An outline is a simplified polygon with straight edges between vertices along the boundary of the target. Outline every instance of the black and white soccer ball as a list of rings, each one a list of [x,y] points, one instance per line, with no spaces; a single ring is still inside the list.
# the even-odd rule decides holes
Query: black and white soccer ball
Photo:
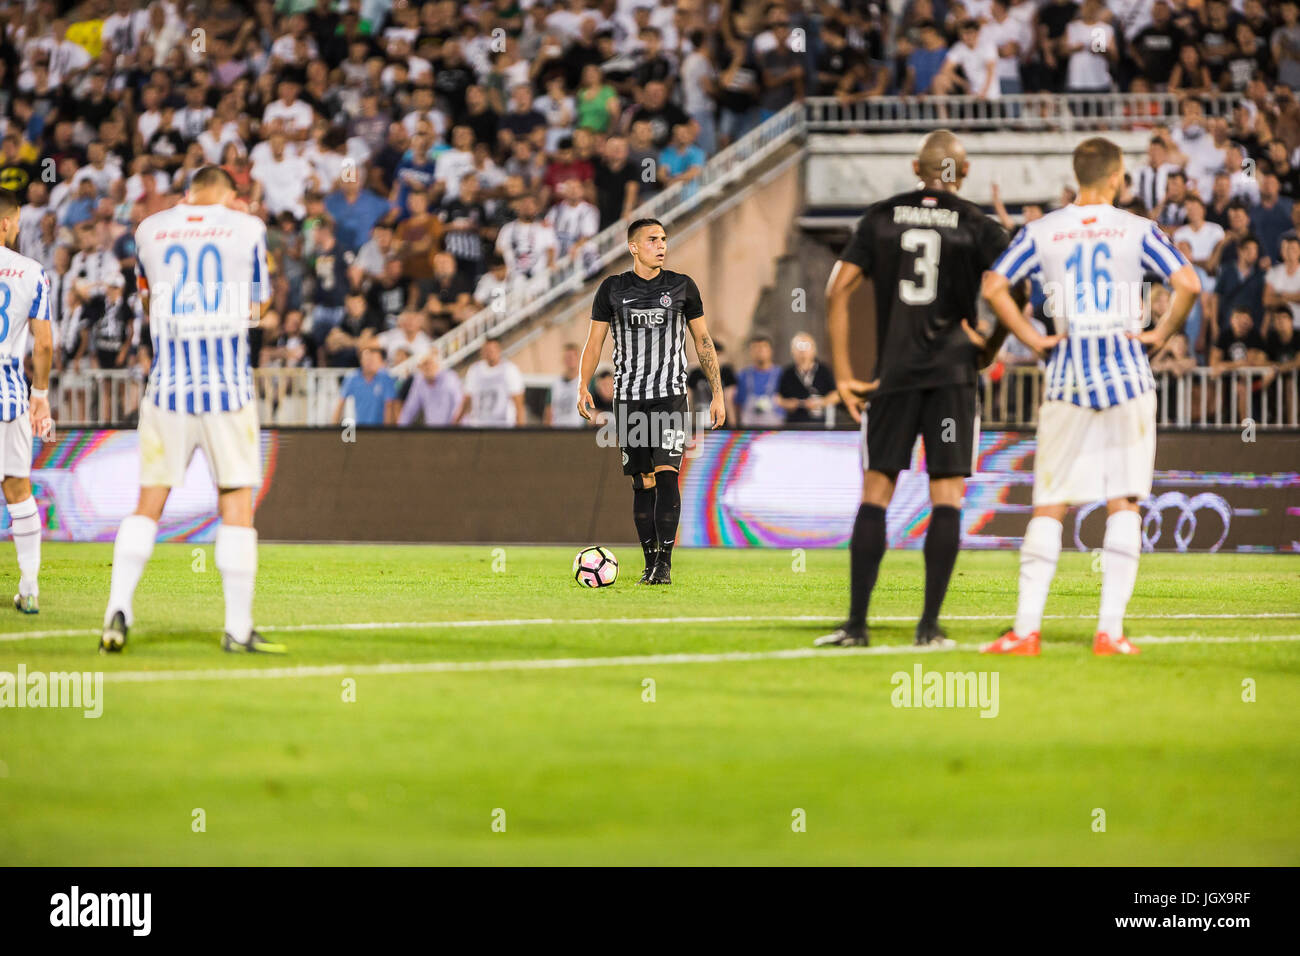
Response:
[[[604,546],[594,546],[583,549],[576,555],[573,564],[574,579],[585,587],[594,588],[606,587],[615,584],[618,572],[618,562],[612,551]]]

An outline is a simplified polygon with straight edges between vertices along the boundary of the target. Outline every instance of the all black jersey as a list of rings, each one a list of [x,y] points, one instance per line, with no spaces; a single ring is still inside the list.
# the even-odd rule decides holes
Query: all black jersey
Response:
[[[703,315],[702,299],[695,283],[689,276],[662,269],[653,279],[645,280],[631,271],[606,278],[598,289],[593,303],[592,320],[609,324],[614,347],[615,397],[625,402],[685,396],[687,371],[685,340],[688,322]]]
[[[953,384],[971,384],[978,380],[977,350],[961,328],[963,318],[975,327],[977,302],[982,277],[1010,242],[1007,232],[974,204],[948,191],[922,189],[894,196],[868,207],[839,259],[858,265],[867,278],[873,279],[877,320],[877,394]]]

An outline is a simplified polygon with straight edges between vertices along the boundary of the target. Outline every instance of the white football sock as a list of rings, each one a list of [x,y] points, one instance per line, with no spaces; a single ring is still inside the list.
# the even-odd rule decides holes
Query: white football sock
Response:
[[[254,528],[222,525],[217,530],[215,546],[215,563],[222,577],[226,611],[225,630],[237,641],[247,644],[253,627],[252,606],[257,565],[257,533]]]
[[[1123,509],[1108,516],[1103,543],[1102,568],[1102,584],[1098,630],[1116,638],[1123,634],[1123,620],[1126,608],[1134,589],[1141,550],[1141,518],[1138,512]]]
[[[35,500],[31,496],[19,502],[7,504],[20,573],[19,594],[26,596],[39,596],[38,579],[41,556],[41,521]]]
[[[1013,632],[1022,637],[1040,630],[1047,597],[1057,565],[1062,545],[1062,523],[1056,519],[1048,516],[1036,516],[1031,519],[1027,527],[1020,552],[1020,565],[1018,607]]]
[[[125,616],[128,626],[133,623],[133,595],[154,547],[157,528],[156,522],[146,516],[132,514],[123,519],[115,540],[109,600],[105,615],[105,627],[109,624],[114,613],[120,610]]]

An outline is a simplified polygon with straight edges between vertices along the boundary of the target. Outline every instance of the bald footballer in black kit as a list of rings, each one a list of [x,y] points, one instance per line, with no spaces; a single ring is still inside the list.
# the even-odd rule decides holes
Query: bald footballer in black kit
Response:
[[[851,537],[851,597],[849,617],[837,630],[815,641],[820,645],[859,646],[868,644],[867,608],[886,547],[886,513],[899,472],[908,468],[917,434],[923,437],[932,508],[924,545],[926,576],[924,608],[915,636],[916,645],[951,645],[937,620],[960,545],[960,514],[965,478],[972,473],[978,438],[977,385],[980,366],[991,361],[1006,334],[992,318],[977,320],[981,277],[1010,242],[1006,231],[974,204],[955,195],[970,168],[959,140],[945,129],[927,136],[912,166],[920,181],[916,189],[869,206],[836,264],[828,286],[828,328],[837,387],[851,415],[862,423],[863,494]],[[865,278],[873,279],[877,324],[877,380],[868,384],[855,378],[849,356],[849,297]]]

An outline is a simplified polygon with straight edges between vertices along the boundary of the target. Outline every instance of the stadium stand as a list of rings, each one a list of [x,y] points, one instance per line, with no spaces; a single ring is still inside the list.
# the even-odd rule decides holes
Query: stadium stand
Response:
[[[735,360],[756,329],[784,347],[801,330],[821,339],[821,288],[835,251],[866,202],[909,184],[907,159],[921,131],[948,126],[968,138],[974,172],[966,193],[1011,227],[1069,198],[1068,151],[1085,131],[1108,131],[1129,154],[1128,207],[1157,218],[1202,268],[1207,291],[1186,336],[1161,357],[1161,422],[1170,425],[1297,425],[1296,317],[1300,317],[1300,262],[1287,254],[1300,188],[1300,24],[1296,2],[997,0],[785,0],[586,0],[149,2],[111,0],[11,3],[0,15],[0,183],[24,199],[19,250],[46,265],[57,319],[56,416],[62,424],[131,422],[151,358],[147,325],[134,291],[133,230],[142,218],[177,201],[200,165],[219,162],[231,172],[249,209],[268,220],[274,299],[252,339],[264,422],[322,426],[334,420],[343,382],[370,343],[379,341],[403,397],[430,349],[442,376],[462,375],[489,337],[501,338],[528,386],[527,423],[544,422],[565,342],[580,340],[595,281],[623,265],[625,222],[653,215],[670,227],[678,260],[705,264],[704,305]],[[983,383],[990,422],[1032,424],[1040,388],[1037,364],[1011,346]],[[1236,332],[1230,313],[1242,306],[1251,320]]]

